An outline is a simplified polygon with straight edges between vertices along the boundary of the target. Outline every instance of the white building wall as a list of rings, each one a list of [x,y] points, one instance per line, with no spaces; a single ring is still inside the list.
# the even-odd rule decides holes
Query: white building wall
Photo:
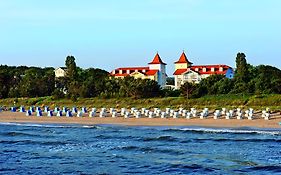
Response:
[[[149,67],[150,70],[159,70],[159,72],[157,73],[158,77],[157,75],[157,80],[156,80],[161,87],[164,87],[166,84],[166,65],[162,64],[150,64]]]
[[[66,73],[64,72],[66,71],[60,68],[57,68],[55,71],[55,77],[58,77],[56,78],[60,77],[64,77]]]

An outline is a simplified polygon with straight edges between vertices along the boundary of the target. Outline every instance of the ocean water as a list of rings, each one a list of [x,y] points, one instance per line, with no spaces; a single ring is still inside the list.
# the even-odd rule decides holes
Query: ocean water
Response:
[[[0,123],[0,174],[95,174],[210,174],[281,174],[281,130],[262,130],[245,128],[235,129],[226,128],[221,129],[194,127],[136,127],[105,125],[88,126],[82,125],[30,124]]]

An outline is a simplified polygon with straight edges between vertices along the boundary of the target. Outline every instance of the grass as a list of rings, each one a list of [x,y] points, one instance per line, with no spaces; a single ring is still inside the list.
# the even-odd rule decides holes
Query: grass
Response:
[[[56,106],[66,106],[70,107],[74,106],[81,107],[83,106],[88,107],[94,107],[98,108],[105,107],[109,108],[110,107],[119,108],[123,107],[128,108],[134,107],[139,108],[143,107],[148,108],[152,108],[157,107],[162,109],[168,107],[173,108],[177,108],[181,107],[185,108],[189,108],[193,107],[198,108],[202,108],[207,107],[211,109],[218,109],[223,107],[230,108],[247,108],[251,107],[255,109],[264,109],[268,107],[272,110],[281,111],[281,95],[273,94],[268,95],[256,95],[252,96],[238,95],[225,95],[205,96],[201,98],[195,99],[187,99],[183,97],[177,97],[155,98],[143,99],[121,98],[112,98],[108,99],[98,98],[80,98],[75,102],[68,99],[63,99],[55,100],[51,97],[25,98],[20,98],[16,99],[16,106],[18,107],[22,105],[27,106],[49,106],[52,108]],[[0,106],[13,106],[15,100],[13,97],[8,99],[0,99]]]

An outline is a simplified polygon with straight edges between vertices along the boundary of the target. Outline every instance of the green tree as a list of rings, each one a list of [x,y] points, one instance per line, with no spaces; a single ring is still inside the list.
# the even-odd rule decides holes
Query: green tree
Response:
[[[67,69],[66,74],[66,76],[71,80],[69,81],[74,81],[78,79],[77,74],[78,76],[77,71],[77,67],[76,65],[74,56],[67,56],[66,58],[65,65]]]
[[[238,53],[236,59],[236,69],[235,76],[234,76],[236,80],[236,81],[241,82],[247,83],[249,80],[249,67],[246,60],[246,55],[243,53]]]
[[[193,96],[194,89],[195,91],[197,87],[196,84],[188,82],[185,82],[180,88],[181,94],[187,98],[187,99]]]

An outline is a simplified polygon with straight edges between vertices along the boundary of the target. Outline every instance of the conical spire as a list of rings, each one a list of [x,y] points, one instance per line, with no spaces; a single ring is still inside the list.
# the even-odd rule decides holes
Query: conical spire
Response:
[[[194,64],[188,60],[184,52],[184,50],[180,57],[178,61],[174,63],[181,63]]]
[[[167,64],[163,62],[160,57],[158,53],[159,52],[157,52],[152,62],[148,63],[149,64],[162,64],[166,65]]]

